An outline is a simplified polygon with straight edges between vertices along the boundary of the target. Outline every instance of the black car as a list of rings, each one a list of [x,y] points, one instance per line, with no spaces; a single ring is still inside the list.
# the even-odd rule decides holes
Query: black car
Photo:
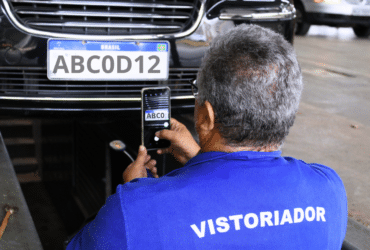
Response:
[[[1,80],[0,97],[0,115],[39,117],[54,117],[62,115],[75,116],[106,116],[127,115],[140,109],[140,92],[143,87],[158,86],[170,86],[172,95],[171,99],[173,112],[190,110],[195,106],[190,82],[195,79],[203,56],[213,38],[234,26],[244,23],[251,23],[270,28],[284,35],[287,40],[292,42],[295,20],[295,10],[291,2],[284,0],[132,0],[93,1],[81,0],[1,0],[0,31],[0,76]],[[108,79],[96,77],[83,78],[88,75],[84,73],[76,77],[55,78],[50,80],[52,72],[65,71],[63,58],[58,58],[57,67],[48,65],[48,54],[54,48],[48,47],[48,40],[62,44],[73,41],[83,44],[94,41],[99,46],[108,50],[121,43],[129,43],[142,44],[150,41],[159,46],[168,46],[168,78],[158,79],[136,78]],[[118,63],[109,56],[93,57],[85,57],[85,62],[94,60],[100,63],[104,60],[103,70],[97,66],[88,68],[97,71],[110,71],[109,63]],[[159,69],[154,67],[157,59],[153,57],[151,63],[153,72]],[[142,63],[138,56],[135,62]],[[74,65],[83,63],[77,60]],[[128,65],[122,68],[128,69]]]

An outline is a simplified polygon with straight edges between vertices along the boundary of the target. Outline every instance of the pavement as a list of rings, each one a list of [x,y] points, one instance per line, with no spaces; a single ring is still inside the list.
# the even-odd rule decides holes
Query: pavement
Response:
[[[323,26],[312,26],[307,36],[303,37],[296,37],[294,46],[301,66],[305,85],[295,123],[286,139],[282,154],[301,159],[307,162],[314,162],[326,165],[334,169],[342,179],[347,193],[349,218],[347,227],[346,242],[355,249],[370,249],[370,111],[370,39],[358,39],[354,34],[351,28],[335,28]]]
[[[336,28],[312,26],[307,37],[296,37],[294,46],[301,66],[305,85],[299,110],[295,124],[286,140],[282,155],[289,155],[310,162],[320,163],[331,167],[339,174],[343,181],[347,192],[349,216],[363,225],[370,228],[370,177],[370,66],[369,62],[370,52],[370,39],[357,39],[350,28]]]
[[[0,223],[2,227],[0,234],[0,249],[5,250],[26,250],[30,249],[35,250],[42,250],[42,246],[35,227],[33,220],[29,211],[19,183],[18,181],[2,137],[0,132],[0,171],[1,175],[0,188]],[[9,216],[8,212],[11,208],[13,211]]]

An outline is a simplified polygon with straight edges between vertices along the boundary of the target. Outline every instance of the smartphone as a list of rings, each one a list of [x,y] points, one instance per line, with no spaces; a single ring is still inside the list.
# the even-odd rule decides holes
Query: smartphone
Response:
[[[170,146],[170,141],[158,138],[155,135],[156,132],[164,129],[170,129],[171,106],[170,99],[170,87],[154,87],[152,88],[143,88],[141,92],[142,98],[142,144],[149,150],[155,150],[161,148],[166,148]]]

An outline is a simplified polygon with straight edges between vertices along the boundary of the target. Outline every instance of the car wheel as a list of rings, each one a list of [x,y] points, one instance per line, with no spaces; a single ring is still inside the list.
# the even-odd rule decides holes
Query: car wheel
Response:
[[[296,9],[296,17],[295,34],[298,35],[306,35],[310,27],[310,22],[309,24],[306,20],[306,15],[302,4],[301,3],[297,3],[295,7]]]
[[[364,38],[365,38],[369,37],[370,33],[370,27],[368,26],[359,25],[354,27],[353,26],[354,33],[355,33],[357,37]]]

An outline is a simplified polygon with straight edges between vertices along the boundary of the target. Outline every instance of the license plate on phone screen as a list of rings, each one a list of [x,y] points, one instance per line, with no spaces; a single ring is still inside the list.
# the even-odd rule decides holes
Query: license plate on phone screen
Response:
[[[48,39],[48,46],[47,75],[50,80],[143,80],[167,80],[169,72],[169,43],[166,41],[89,41],[67,40],[60,40]]]
[[[156,121],[165,120],[169,120],[169,118],[168,109],[154,109],[152,110],[146,110],[145,113],[145,121]]]

